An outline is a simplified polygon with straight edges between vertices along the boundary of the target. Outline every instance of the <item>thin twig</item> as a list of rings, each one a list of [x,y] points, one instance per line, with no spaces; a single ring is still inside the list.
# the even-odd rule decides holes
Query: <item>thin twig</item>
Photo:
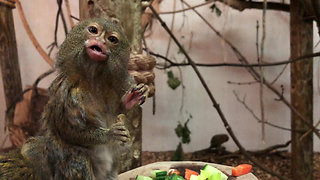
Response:
[[[72,15],[70,15],[72,19],[74,19],[78,21],[80,21],[80,19],[79,18]]]
[[[242,11],[246,9],[259,9],[263,10],[264,9],[263,2],[259,1],[247,0],[215,0],[216,2],[220,2],[232,8],[237,10]],[[291,5],[282,3],[274,2],[268,2],[268,9],[271,10],[275,10],[285,12],[290,12],[290,6]]]
[[[170,50],[171,40],[172,40],[170,36],[169,39],[167,46],[166,53],[165,57],[166,56],[167,58]],[[172,19],[170,27],[170,31],[174,32],[173,31],[175,19],[175,14],[172,14]],[[175,12],[176,6],[176,0],[173,0],[173,9]]]
[[[68,33],[67,23],[66,22],[63,11],[62,6],[63,1],[62,0],[58,0],[57,2],[59,3],[59,1],[61,1],[61,4],[58,4],[60,9],[60,14],[64,29],[65,33],[66,36]]]
[[[159,14],[174,14],[190,10],[194,8],[196,8],[201,7],[212,3],[216,0],[209,0],[205,2],[197,5],[193,6],[192,7],[179,10],[170,11],[164,12],[159,12]]]
[[[156,94],[155,92],[152,98],[152,114],[155,115],[156,111]],[[143,50],[145,50],[147,53],[147,55],[150,55],[150,53],[146,40],[144,36],[142,38],[144,47]]]
[[[234,90],[233,93],[235,97],[236,97],[237,101],[243,105],[247,111],[249,111],[252,116],[256,119],[258,123],[262,123],[262,121],[247,104],[244,99],[240,99],[239,95]],[[277,125],[274,124],[266,121],[265,124],[266,124],[272,127],[287,131],[291,131],[289,132],[293,131],[289,128],[287,128]],[[303,131],[299,131],[297,132],[301,132]]]
[[[59,24],[59,18],[61,10],[62,0],[57,0],[58,8],[56,16],[55,28],[54,33],[54,43],[53,43],[56,47],[58,46],[57,43],[58,45],[57,40],[57,35]]]
[[[30,28],[25,17],[20,1],[21,0],[16,0],[16,4],[18,12],[19,12],[20,18],[23,24],[28,36],[39,53],[48,64],[52,67],[54,66],[54,62],[43,49],[40,45],[38,41],[37,41]]]
[[[248,153],[240,143],[236,136],[234,135],[233,131],[220,107],[220,106],[215,99],[208,86],[202,76],[193,60],[191,58],[180,43],[172,33],[167,26],[165,22],[164,22],[153,8],[152,6],[149,6],[152,11],[157,19],[158,19],[162,26],[169,34],[177,45],[181,51],[186,57],[188,61],[191,65],[196,74],[209,97],[220,117],[226,129],[233,140],[243,154],[257,166],[273,175],[276,176],[281,179],[287,179],[271,171],[258,162],[258,161],[249,155]]]
[[[227,81],[228,84],[241,85],[250,85],[254,84],[259,83],[259,81],[255,81],[245,82],[237,82]]]
[[[284,144],[279,144],[271,146],[263,150],[255,151],[249,151],[250,154],[259,155],[263,155],[271,152],[281,148],[285,148],[289,146],[291,144],[291,140],[288,141]]]
[[[273,81],[272,80],[270,84],[272,85],[282,76],[285,71],[285,70],[288,66],[288,64],[286,64],[282,69],[280,73],[276,76],[274,80]]]
[[[58,9],[57,11],[55,24],[54,37],[54,42],[53,42],[46,48],[50,48],[49,49],[48,55],[51,56],[51,54],[54,48],[59,46],[57,41],[59,24],[59,18],[60,16],[62,20],[65,33],[66,36],[68,32],[68,31],[67,27],[63,13],[62,8],[62,2],[64,1],[60,0],[57,0]]]
[[[310,129],[302,135],[299,139],[301,141],[308,135],[313,131]],[[315,126],[316,129],[320,124],[320,121],[318,121]]]

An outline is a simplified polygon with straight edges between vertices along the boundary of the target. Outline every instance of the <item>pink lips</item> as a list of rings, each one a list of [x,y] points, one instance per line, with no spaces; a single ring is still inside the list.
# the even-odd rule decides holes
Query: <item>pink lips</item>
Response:
[[[104,44],[101,40],[93,38],[91,39],[89,39],[86,43],[86,49],[87,53],[90,58],[91,59],[95,61],[106,61],[108,59],[108,55],[106,54],[107,50],[108,49],[106,44]]]

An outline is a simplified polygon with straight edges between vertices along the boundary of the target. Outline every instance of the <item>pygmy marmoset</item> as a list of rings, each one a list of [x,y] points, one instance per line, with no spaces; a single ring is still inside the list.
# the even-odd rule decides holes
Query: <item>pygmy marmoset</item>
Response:
[[[76,179],[94,180],[102,179],[113,180],[117,179],[117,169],[119,165],[118,154],[122,150],[129,149],[131,141],[129,133],[122,120],[117,120],[125,117],[125,113],[136,105],[144,102],[148,94],[148,87],[144,85],[133,85],[127,69],[130,51],[130,46],[121,27],[116,23],[101,18],[83,21],[72,29],[59,49],[56,62],[57,76],[49,88],[50,98],[42,115],[42,135],[30,138],[21,148],[0,156],[0,179],[52,179],[56,180],[65,179],[71,180]]]

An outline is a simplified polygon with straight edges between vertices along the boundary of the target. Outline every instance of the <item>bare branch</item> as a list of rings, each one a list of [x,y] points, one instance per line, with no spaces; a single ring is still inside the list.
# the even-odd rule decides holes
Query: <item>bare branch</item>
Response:
[[[228,84],[242,85],[250,85],[254,84],[259,83],[259,81],[255,81],[245,82],[237,82],[227,81]]]
[[[263,10],[264,8],[264,2],[257,1],[235,0],[216,0],[214,1],[220,2],[231,7],[232,8],[237,10],[242,11],[246,9],[259,9]],[[291,5],[282,3],[274,2],[268,2],[268,10],[275,10],[279,11],[290,12],[290,6]]]
[[[245,64],[233,63],[214,63],[210,64],[196,63],[197,66],[206,67],[222,67],[226,66],[231,67],[240,67],[244,68],[253,67],[267,67],[283,65],[289,64],[294,62],[301,61],[307,59],[311,57],[316,57],[320,56],[320,52],[319,52],[311,54],[302,56],[295,58],[290,58],[290,59],[277,62],[273,63],[266,63],[262,64],[256,63],[248,64],[250,63]],[[154,56],[162,59],[169,63],[170,64],[166,66],[163,68],[168,68],[176,66],[189,66],[192,64],[188,63],[176,63],[171,60],[168,58],[160,54],[150,51],[150,54]]]
[[[171,14],[180,13],[185,11],[192,10],[194,8],[196,8],[204,6],[212,3],[216,1],[217,0],[208,0],[208,1],[197,5],[193,6],[192,7],[179,10],[170,11],[164,12],[159,12],[159,14]]]
[[[208,1],[197,5],[182,9],[174,11],[171,11],[159,12],[159,14],[168,14],[179,13],[191,10],[195,8],[201,7],[215,2],[219,2],[231,7],[232,8],[237,10],[242,11],[246,9],[263,9],[263,2],[250,1],[238,0],[208,0]],[[290,5],[288,4],[273,2],[268,2],[268,10],[274,10],[288,12],[290,11]]]
[[[257,121],[258,123],[262,123],[262,121],[254,112],[246,103],[245,100],[241,100],[238,94],[238,92],[237,94],[234,90],[233,93],[237,100],[239,102],[244,106]],[[291,131],[289,132],[293,131],[289,128],[282,127],[266,121],[264,123],[272,127],[287,131]]]

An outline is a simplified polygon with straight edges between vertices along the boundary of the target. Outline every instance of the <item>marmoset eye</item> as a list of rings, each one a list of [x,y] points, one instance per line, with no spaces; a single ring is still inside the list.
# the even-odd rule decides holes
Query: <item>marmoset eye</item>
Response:
[[[93,26],[89,26],[88,29],[89,32],[93,34],[98,34],[98,31],[97,27]]]
[[[119,42],[118,38],[115,36],[109,36],[108,39],[111,43],[116,44]]]

